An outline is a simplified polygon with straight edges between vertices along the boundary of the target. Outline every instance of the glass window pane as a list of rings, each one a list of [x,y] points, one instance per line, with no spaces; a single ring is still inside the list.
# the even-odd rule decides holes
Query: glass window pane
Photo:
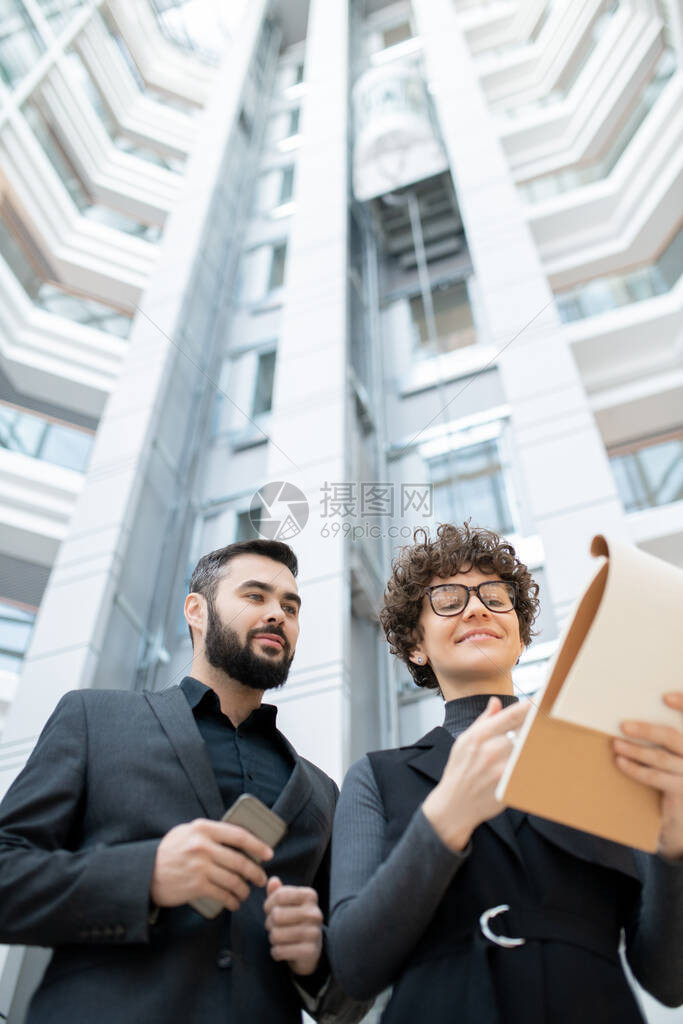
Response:
[[[291,165],[281,169],[281,180],[279,200],[280,204],[287,202],[292,199],[293,191],[294,167]]]
[[[86,469],[94,439],[93,435],[77,429],[50,423],[42,448],[40,456],[43,460],[60,466],[82,472]]]
[[[254,513],[253,522],[249,510],[238,513],[236,523],[235,542],[260,538],[260,534],[256,528],[260,524],[261,511],[257,509]]]
[[[34,65],[46,47],[39,33],[20,0],[0,0],[0,76],[7,86],[11,87],[17,84]]]
[[[276,355],[275,351],[261,353],[258,358],[255,389],[252,405],[251,415],[255,416],[270,411],[272,407],[273,390]]]
[[[455,450],[448,455],[429,462],[430,477],[433,487],[434,511],[436,522],[450,521],[461,522],[471,516],[475,525],[490,528],[503,533],[512,531],[513,525],[506,490],[503,471],[499,456],[497,442],[492,441],[470,447]]]
[[[268,282],[267,291],[270,292],[282,286],[284,281],[286,258],[286,243],[282,243],[273,247],[272,254],[270,272]]]

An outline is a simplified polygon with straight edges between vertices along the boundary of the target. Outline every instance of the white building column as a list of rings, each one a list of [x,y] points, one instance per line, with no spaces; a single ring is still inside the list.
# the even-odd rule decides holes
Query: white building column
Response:
[[[485,340],[499,352],[498,363],[508,401],[511,405],[513,437],[527,487],[530,508],[545,550],[549,588],[558,620],[562,621],[590,572],[589,539],[599,530],[627,540],[625,519],[602,443],[568,343],[553,302],[553,296],[513,182],[464,37],[452,0],[413,0],[417,28],[423,39],[427,78],[436,85],[434,99],[451,166],[481,299]]]
[[[346,674],[350,600],[343,539],[322,536],[321,500],[323,483],[346,481],[347,391],[346,376],[347,98],[347,52],[348,24],[347,0],[311,0],[307,35],[301,129],[302,138],[294,186],[295,217],[289,241],[281,335],[279,339],[273,411],[268,459],[268,480],[285,480],[301,488],[310,502],[310,517],[302,532],[290,541],[300,558],[300,587],[302,598],[302,631],[294,666],[287,685],[276,698],[281,707],[279,724],[297,747],[339,781],[346,765],[349,695]]]

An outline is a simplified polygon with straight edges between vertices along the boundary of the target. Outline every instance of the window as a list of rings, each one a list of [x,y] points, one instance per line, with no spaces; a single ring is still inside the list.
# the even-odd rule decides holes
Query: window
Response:
[[[610,277],[598,278],[570,290],[556,294],[558,312],[562,322],[569,322],[595,315],[668,292],[677,283],[683,268],[683,229],[679,231],[654,263]]]
[[[472,446],[455,449],[429,461],[429,471],[433,492],[433,506],[435,521],[460,523],[471,516],[474,524],[505,534],[514,529],[498,441],[493,439]]]
[[[659,506],[683,500],[683,430],[667,436],[651,439],[612,449],[609,453],[610,463],[625,511],[630,512]]]
[[[267,292],[269,293],[281,287],[284,282],[287,246],[285,242],[273,246],[272,251],[270,269],[267,287]]]
[[[300,107],[294,107],[289,114],[289,129],[287,135],[291,137],[299,133],[300,121]]]
[[[258,354],[255,384],[252,402],[251,415],[256,416],[269,412],[272,406],[276,353],[275,350]]]
[[[0,401],[0,447],[83,473],[87,467],[94,439],[94,433],[68,424],[48,418],[33,412]]]
[[[42,105],[32,99],[23,105],[22,112],[33,133],[62,183],[68,192],[77,209],[82,212],[92,203],[84,182],[70,157],[53,119],[48,119]]]
[[[432,299],[436,333],[436,343],[430,344],[427,320],[421,294],[410,298],[410,309],[415,338],[416,347],[429,354],[443,352],[473,344],[476,340],[476,335],[466,282],[461,281],[432,289]]]
[[[294,79],[293,84],[297,85],[303,82],[304,74],[304,66],[303,62],[299,62],[295,65],[294,74]]]
[[[34,625],[37,609],[22,606],[4,598],[0,597],[0,670],[17,672],[28,648]]]
[[[281,169],[280,173],[281,175],[279,201],[279,205],[291,201],[293,194],[294,169],[293,165],[289,165]]]
[[[248,509],[237,514],[236,519],[236,525],[234,542],[255,539],[261,537],[258,528],[260,526],[261,514],[261,509],[257,508],[252,514]]]
[[[18,83],[33,67],[45,48],[45,44],[20,0],[4,0],[0,4],[0,77],[10,88]]]
[[[50,267],[44,262],[40,253],[9,203],[5,200],[0,206],[0,254],[27,295],[37,307],[70,320],[125,338],[130,334],[132,316],[98,301],[71,293],[50,279],[53,273]]]
[[[404,22],[382,32],[383,47],[388,48],[412,38],[413,34],[409,22]]]
[[[38,3],[44,15],[49,22],[53,31],[58,32],[66,26],[82,4],[84,0],[37,0]]]

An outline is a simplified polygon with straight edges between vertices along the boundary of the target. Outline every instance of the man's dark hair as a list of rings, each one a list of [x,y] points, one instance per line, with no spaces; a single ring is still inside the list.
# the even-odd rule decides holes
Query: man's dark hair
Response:
[[[464,523],[461,528],[448,523],[439,525],[435,537],[431,539],[427,530],[419,528],[414,531],[413,544],[402,548],[393,563],[393,571],[384,594],[384,604],[379,615],[391,652],[406,664],[416,684],[424,688],[439,689],[432,667],[415,665],[408,658],[421,638],[417,622],[426,597],[424,588],[436,577],[446,578],[473,569],[493,574],[516,585],[516,611],[519,622],[521,639],[528,647],[534,634],[531,627],[538,613],[538,588],[527,568],[517,557],[511,544],[492,531]]]
[[[203,594],[209,605],[213,604],[216,590],[227,564],[236,557],[246,554],[254,554],[264,556],[282,564],[288,568],[295,578],[298,573],[298,560],[293,550],[285,542],[256,538],[230,544],[222,548],[213,551],[201,557],[196,565],[190,578],[189,593]],[[194,650],[194,640],[191,628],[188,624],[192,645]]]

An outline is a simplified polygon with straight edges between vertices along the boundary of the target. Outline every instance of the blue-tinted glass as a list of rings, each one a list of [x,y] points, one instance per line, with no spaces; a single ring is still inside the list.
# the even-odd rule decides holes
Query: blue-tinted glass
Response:
[[[50,424],[50,428],[47,432],[40,456],[44,460],[66,468],[82,472],[86,469],[94,440],[93,435],[80,430],[64,427],[57,424]]]

